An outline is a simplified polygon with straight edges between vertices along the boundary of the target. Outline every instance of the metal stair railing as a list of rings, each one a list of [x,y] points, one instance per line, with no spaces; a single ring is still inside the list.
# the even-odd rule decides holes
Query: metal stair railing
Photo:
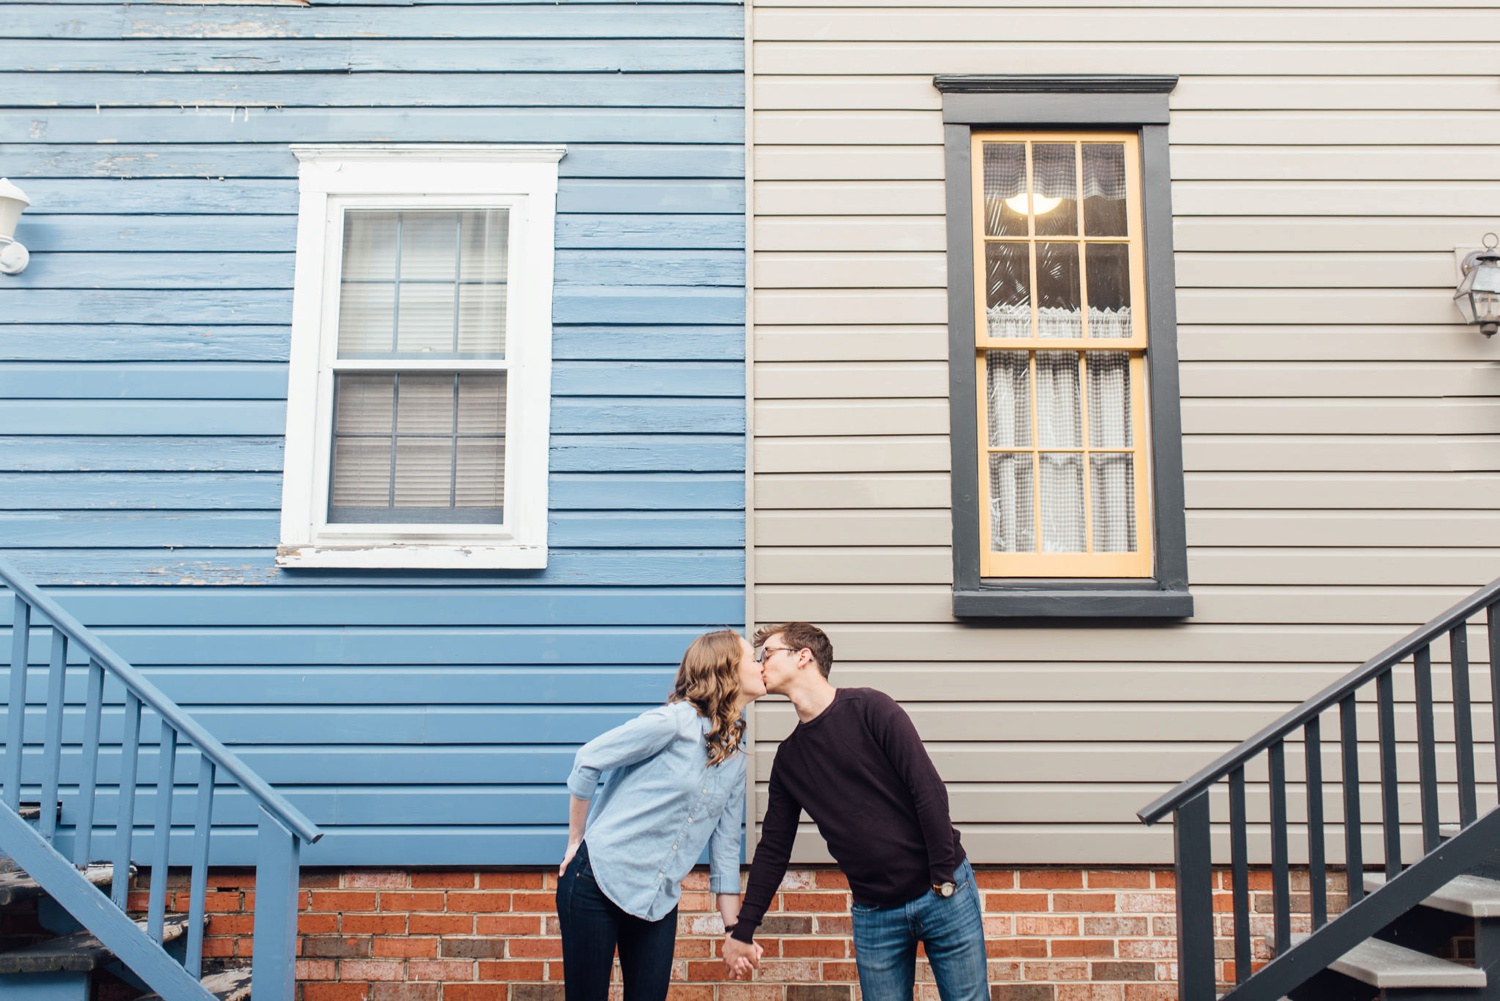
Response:
[[[1213,818],[1209,794],[1227,798],[1228,844],[1234,983],[1223,1001],[1268,1001],[1282,996],[1460,872],[1481,860],[1500,832],[1500,812],[1478,817],[1468,643],[1469,620],[1484,613],[1491,693],[1500,693],[1500,579],[1444,612],[1245,741],[1138,813],[1148,826],[1172,816],[1176,874],[1179,1001],[1212,1001],[1216,996]],[[1247,766],[1263,762],[1267,775],[1274,959],[1252,974],[1247,797]],[[1423,859],[1403,870],[1397,756],[1396,674],[1408,663],[1411,669]],[[1294,947],[1291,943],[1290,829],[1286,759],[1288,743],[1302,746],[1312,936]],[[1335,719],[1340,766],[1341,817],[1349,909],[1329,922],[1326,889],[1328,820],[1325,816],[1322,724],[1325,714]],[[1432,644],[1445,636],[1451,668],[1453,777],[1460,833],[1446,843],[1440,833],[1438,742],[1432,671]],[[1366,896],[1363,886],[1364,851],[1361,788],[1378,789],[1381,807],[1378,823],[1387,884]],[[1361,705],[1367,705],[1372,682],[1379,777],[1362,788],[1359,763]],[[1491,695],[1490,708],[1495,734],[1500,735],[1500,699]],[[1496,766],[1500,773],[1500,739],[1495,740]]]
[[[299,859],[302,845],[318,842],[323,832],[140,673],[5,561],[0,559],[0,584],[12,592],[14,605],[3,767],[0,771],[0,846],[82,923],[168,1001],[212,999],[200,984],[207,880],[215,790],[226,777],[258,803],[252,990],[258,1001],[293,1001]],[[200,763],[190,843],[189,928],[186,956],[180,966],[162,949],[177,756],[180,747],[197,750]],[[113,884],[108,898],[76,871],[93,860],[95,799],[98,788],[105,677],[124,686],[116,832],[105,860],[114,862]],[[143,708],[154,712],[160,721],[151,852],[146,930],[144,936],[125,913],[134,835]],[[33,626],[50,632],[40,774],[41,817],[35,828],[20,819],[26,738],[28,673]],[[71,863],[55,846],[65,715],[82,715],[81,758]],[[69,653],[86,654],[86,693],[82,713],[65,705]]]

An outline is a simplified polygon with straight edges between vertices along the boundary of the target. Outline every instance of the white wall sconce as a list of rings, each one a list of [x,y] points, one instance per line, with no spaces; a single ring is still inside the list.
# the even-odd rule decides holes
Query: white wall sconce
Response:
[[[1494,233],[1487,233],[1484,239],[1484,249],[1471,252],[1464,259],[1461,265],[1463,276],[1454,295],[1454,300],[1466,322],[1479,324],[1481,333],[1488,337],[1494,335],[1500,326],[1500,250],[1496,250],[1500,240]]]
[[[0,274],[13,275],[24,271],[29,260],[29,253],[23,245],[15,241],[14,234],[21,215],[30,202],[22,190],[7,179],[0,177]]]

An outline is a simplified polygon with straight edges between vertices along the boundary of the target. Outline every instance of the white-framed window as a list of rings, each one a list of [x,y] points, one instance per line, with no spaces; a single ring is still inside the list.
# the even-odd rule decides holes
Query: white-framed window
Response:
[[[560,147],[359,144],[292,146],[299,161],[300,198],[290,362],[281,536],[276,563],[288,567],[417,568],[538,568],[546,566],[547,491],[554,222]]]

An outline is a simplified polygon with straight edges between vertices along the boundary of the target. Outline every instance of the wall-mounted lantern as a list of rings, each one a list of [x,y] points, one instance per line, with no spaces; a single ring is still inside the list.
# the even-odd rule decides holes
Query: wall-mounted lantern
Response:
[[[1500,250],[1496,250],[1500,240],[1494,233],[1487,233],[1484,239],[1484,249],[1470,252],[1461,264],[1463,276],[1453,297],[1466,322],[1479,324],[1481,333],[1488,337],[1494,335],[1500,326]]]
[[[21,215],[30,202],[26,195],[15,185],[5,178],[0,178],[0,273],[8,275],[18,274],[25,269],[29,260],[29,253],[23,245],[15,241],[14,234]]]

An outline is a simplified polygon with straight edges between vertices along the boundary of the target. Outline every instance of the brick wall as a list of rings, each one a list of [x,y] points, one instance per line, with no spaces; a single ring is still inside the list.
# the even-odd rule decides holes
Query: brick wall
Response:
[[[562,1001],[561,949],[554,906],[555,873],[505,870],[306,870],[302,873],[298,1001]],[[1173,1001],[1175,995],[1174,883],[1171,871],[1143,869],[981,868],[976,874],[984,901],[992,1001]],[[717,955],[722,929],[703,871],[689,875],[679,912],[679,932],[670,1001],[859,1001],[851,946],[848,885],[835,869],[802,869],[788,873],[759,935],[766,956],[753,983],[726,981]],[[205,957],[222,965],[248,960],[254,898],[252,872],[224,870],[211,874]],[[1266,961],[1271,918],[1269,874],[1252,872],[1252,921],[1258,961]],[[171,908],[187,911],[186,874],[172,873]],[[1306,872],[1294,874],[1294,906],[1302,915],[1308,910]],[[920,962],[918,1001],[938,1001],[930,973]],[[1228,940],[1219,943],[1221,981],[1233,976]],[[1342,873],[1330,876],[1330,910],[1342,905]],[[1222,887],[1214,901],[1228,932],[1229,895]],[[132,908],[145,909],[144,880],[132,893]],[[1305,915],[1293,927],[1307,929]]]

